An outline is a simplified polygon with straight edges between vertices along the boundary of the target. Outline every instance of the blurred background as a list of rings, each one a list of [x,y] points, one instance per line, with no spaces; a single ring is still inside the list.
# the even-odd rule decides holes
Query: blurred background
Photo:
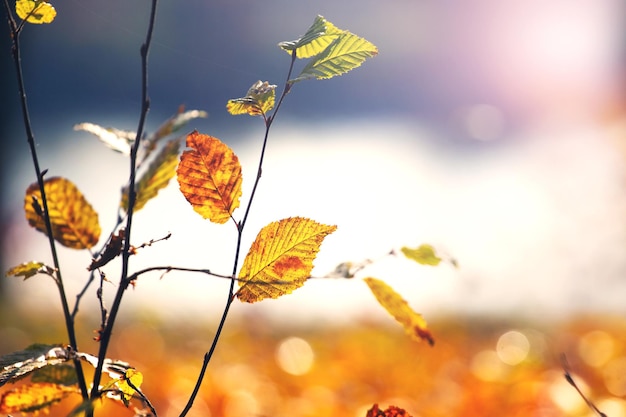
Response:
[[[494,405],[498,390],[519,380],[483,379],[470,365],[494,352],[500,337],[516,330],[530,353],[512,365],[493,356],[494,363],[514,368],[522,363],[540,363],[523,377],[548,384],[533,386],[541,394],[553,389],[546,368],[559,373],[558,351],[572,350],[573,359],[590,369],[585,381],[615,407],[612,415],[626,415],[626,343],[622,321],[626,311],[625,140],[625,3],[619,0],[401,1],[208,1],[160,2],[150,59],[150,109],[147,131],[153,131],[182,105],[210,113],[186,127],[219,137],[239,155],[244,171],[244,202],[254,179],[263,132],[262,119],[226,114],[226,101],[241,96],[258,79],[283,87],[290,58],[275,44],[300,37],[318,14],[378,45],[380,54],[352,72],[332,80],[299,82],[288,96],[272,130],[261,183],[244,236],[244,252],[264,224],[289,216],[306,216],[339,228],[325,240],[316,262],[315,276],[324,276],[342,262],[376,261],[353,280],[315,279],[288,297],[252,305],[234,305],[232,330],[246,341],[270,337],[265,353],[272,352],[294,332],[318,350],[340,325],[351,330],[356,345],[365,328],[378,328],[374,355],[386,355],[385,338],[404,337],[358,278],[370,275],[386,280],[429,320],[438,343],[431,351],[424,345],[410,345],[420,359],[440,358],[436,370],[415,369],[415,376],[435,372],[457,382],[439,389],[449,393],[464,387],[459,368],[488,385],[492,396],[473,400]],[[88,122],[129,130],[136,130],[140,107],[140,50],[148,19],[148,2],[72,0],[54,4],[58,14],[54,24],[27,27],[22,36],[22,55],[29,106],[42,167],[75,182],[100,215],[104,242],[115,221],[120,191],[128,175],[128,161],[86,133],[72,131],[75,123]],[[136,215],[132,241],[134,246],[172,233],[172,239],[145,249],[131,261],[133,270],[153,265],[198,267],[229,274],[237,235],[232,225],[212,225],[195,214],[173,183]],[[23,212],[23,192],[35,179],[22,122],[7,29],[1,40],[2,90],[2,170],[0,213],[2,270],[32,259],[51,263],[46,238],[27,225]],[[162,355],[168,349],[167,326],[188,326],[187,341],[199,325],[208,333],[199,343],[205,350],[225,301],[228,283],[191,273],[143,276],[125,298],[120,325],[150,328]],[[42,338],[64,339],[63,331],[37,337],[37,330],[61,319],[55,285],[41,276],[25,281],[13,278],[0,279],[0,346],[3,354]],[[459,264],[431,268],[387,255],[391,249],[428,243]],[[90,254],[59,249],[70,301],[85,284]],[[412,398],[408,410],[419,416],[416,394],[370,390],[341,410],[364,416],[362,406],[387,399]],[[585,406],[565,407],[548,396],[529,405],[509,404],[521,414],[544,407],[544,415],[587,415]],[[98,308],[94,287],[81,303],[86,335],[98,327]],[[313,394],[292,388],[311,403],[339,401],[339,391],[328,387]],[[108,297],[115,292],[119,263],[106,266]],[[258,404],[259,393],[246,393],[258,401],[254,413],[283,413]],[[230,414],[207,400],[207,409],[217,415]],[[464,403],[446,414],[480,409]],[[601,360],[587,352],[609,345]],[[278,376],[284,369],[269,353]],[[241,353],[238,359],[252,367],[255,363]]]

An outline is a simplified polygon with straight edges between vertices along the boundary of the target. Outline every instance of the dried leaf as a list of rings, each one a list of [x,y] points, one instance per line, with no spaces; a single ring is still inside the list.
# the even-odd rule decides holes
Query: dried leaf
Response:
[[[73,365],[56,365],[52,366],[48,366],[34,371],[31,377],[31,382],[46,383],[53,383],[68,386],[74,385],[78,383],[76,371]]]
[[[430,245],[426,244],[423,244],[416,248],[402,247],[401,250],[404,255],[409,259],[423,265],[429,265],[436,266],[440,263],[442,259],[436,255],[434,248]]]
[[[425,319],[419,314],[413,311],[406,301],[386,283],[376,278],[365,278],[364,280],[367,284],[377,300],[404,328],[411,338],[418,340],[426,340],[431,346],[434,345],[434,338],[428,329]]]
[[[27,385],[21,386],[3,393],[0,399],[0,413],[4,414],[19,413],[17,412],[25,413],[42,411],[46,412],[53,405],[59,402],[71,394],[79,392],[76,386],[70,387],[58,384],[48,383],[33,383]]]
[[[241,169],[238,158],[231,149],[217,138],[194,131],[187,136],[187,147],[192,149],[184,151],[181,157],[177,172],[180,190],[196,212],[204,218],[216,223],[225,223],[239,205],[239,199],[241,195],[241,186],[242,182]]]
[[[20,19],[24,19],[29,23],[38,24],[51,23],[55,18],[57,13],[54,7],[49,3],[39,0],[16,0],[16,12]]]
[[[228,112],[233,115],[248,114],[252,116],[256,116],[266,114],[274,107],[275,101],[275,91],[276,85],[270,85],[267,81],[263,82],[259,80],[250,87],[245,97],[229,100],[226,107]]]
[[[33,261],[29,262],[25,262],[10,269],[6,272],[6,276],[23,276],[25,280],[37,274],[45,274],[54,277],[54,268],[51,267],[42,262]]]
[[[241,301],[252,303],[267,298],[275,298],[289,293],[303,285],[308,278],[313,267],[313,262],[325,237],[336,230],[336,226],[325,225],[306,218],[294,217],[271,223],[260,231],[252,245],[245,259],[239,274],[240,286],[237,296]]]
[[[136,187],[137,192],[135,202],[134,211],[137,211],[144,207],[146,203],[156,196],[160,190],[166,187],[175,174],[178,161],[178,156],[180,148],[180,141],[178,138],[169,141],[161,150],[150,164],[148,168],[137,182]],[[128,187],[124,187],[122,191],[121,207],[127,212],[128,207]]]
[[[390,406],[385,410],[381,410],[378,406],[378,404],[374,404],[372,408],[367,411],[366,417],[412,417],[405,410],[395,406]]]
[[[97,259],[92,259],[92,263],[90,265],[87,269],[89,271],[100,268],[121,254],[123,247],[125,235],[125,230],[121,229],[117,234],[112,234],[104,250]]]
[[[64,246],[75,249],[84,249],[94,247],[98,242],[101,231],[97,214],[75,185],[67,179],[59,177],[53,177],[45,181],[44,188],[47,198],[50,219],[54,238]],[[25,209],[26,217],[30,225],[47,235],[44,219],[38,209],[39,205],[32,202],[42,200],[38,184],[33,182],[27,189],[25,199]]]

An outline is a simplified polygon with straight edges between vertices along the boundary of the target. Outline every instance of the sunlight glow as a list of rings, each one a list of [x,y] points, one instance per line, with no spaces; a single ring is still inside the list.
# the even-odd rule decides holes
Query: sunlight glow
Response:
[[[612,337],[607,332],[599,330],[594,330],[584,335],[578,342],[578,352],[583,361],[589,365],[597,368],[602,366],[607,363],[609,359],[613,356],[615,348],[615,343]]]
[[[499,358],[501,361],[509,365],[517,365],[526,359],[530,350],[530,343],[527,337],[523,333],[516,331],[509,331],[500,336],[498,341],[496,350]]]
[[[312,367],[314,360],[314,353],[309,343],[304,339],[296,337],[290,337],[282,340],[276,351],[276,360],[281,369],[286,372],[293,375],[302,375],[307,373]]]

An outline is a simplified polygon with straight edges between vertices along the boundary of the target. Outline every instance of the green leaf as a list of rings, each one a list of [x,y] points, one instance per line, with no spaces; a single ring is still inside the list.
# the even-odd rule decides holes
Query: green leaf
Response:
[[[305,66],[300,74],[295,78],[288,81],[291,83],[313,78],[318,79],[326,79],[343,74],[361,65],[367,58],[372,57],[378,54],[378,49],[372,43],[349,32],[342,32],[323,52],[317,55]]]
[[[425,265],[437,266],[443,260],[436,255],[434,248],[430,245],[426,244],[423,244],[416,248],[402,247],[401,250],[404,255],[409,259],[414,261],[420,264]]]
[[[295,50],[297,58],[309,58],[320,53],[330,45],[340,34],[344,33],[344,31],[336,27],[330,22],[323,17],[318,15],[311,26],[303,36],[293,41],[287,41],[281,42],[277,45],[290,54]]]
[[[33,344],[25,349],[0,356],[0,387],[8,382],[12,382],[23,377],[36,370],[51,365],[60,364],[69,360],[71,355],[67,350],[59,345]]]
[[[54,278],[54,268],[51,267],[42,262],[33,261],[29,262],[25,262],[10,269],[6,272],[6,276],[23,276],[25,280],[40,273],[48,275]]]
[[[148,201],[157,196],[158,192],[167,186],[170,180],[174,177],[178,163],[178,157],[181,138],[177,138],[171,140],[163,147],[136,184],[137,193],[134,210],[137,211],[144,207]],[[128,210],[128,187],[124,187],[122,191],[121,207],[126,211]]]

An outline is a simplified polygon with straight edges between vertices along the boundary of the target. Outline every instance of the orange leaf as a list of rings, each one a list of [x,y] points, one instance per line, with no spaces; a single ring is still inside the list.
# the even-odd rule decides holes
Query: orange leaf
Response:
[[[53,177],[45,181],[44,188],[46,194],[50,219],[54,238],[64,246],[75,249],[84,249],[94,247],[98,242],[101,231],[97,214],[75,185],[67,179],[59,177]],[[30,225],[43,233],[47,234],[45,223],[42,214],[42,199],[38,184],[33,182],[27,189],[25,199],[25,209],[26,217]]]
[[[390,406],[385,410],[381,410],[378,406],[378,404],[374,404],[372,408],[367,412],[366,417],[412,417],[405,410],[395,406]]]
[[[4,414],[33,412],[40,411],[47,411],[51,406],[65,398],[72,393],[79,393],[75,386],[70,387],[51,383],[34,383],[27,385],[21,386],[6,392],[0,397],[0,413]]]
[[[244,261],[239,275],[240,281],[240,288],[236,296],[242,301],[251,303],[267,298],[275,298],[289,293],[303,285],[308,278],[313,267],[313,262],[325,237],[336,230],[336,226],[325,225],[306,218],[294,217],[271,223],[262,229],[253,243]]]
[[[419,314],[413,311],[406,301],[386,283],[376,278],[365,278],[364,280],[368,285],[379,303],[404,327],[409,336],[416,340],[426,340],[431,346],[434,345],[434,338],[428,329],[425,319]]]
[[[242,181],[241,168],[237,157],[231,149],[217,138],[194,131],[188,135],[186,141],[187,147],[192,148],[183,152],[177,171],[179,185],[181,191],[194,210],[204,218],[216,223],[225,223],[231,216],[234,210],[238,207]]]

